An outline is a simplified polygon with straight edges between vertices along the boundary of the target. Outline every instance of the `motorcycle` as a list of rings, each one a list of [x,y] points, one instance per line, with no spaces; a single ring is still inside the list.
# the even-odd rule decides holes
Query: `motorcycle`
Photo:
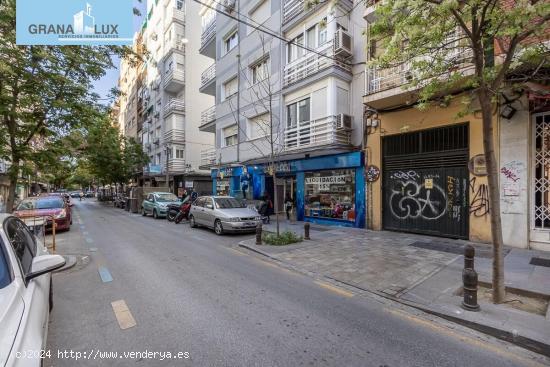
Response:
[[[191,208],[191,200],[187,200],[182,203],[180,207],[180,210],[174,220],[175,224],[178,224],[184,219],[188,220],[189,213]]]
[[[188,196],[181,203],[173,204],[168,205],[167,219],[171,222],[176,221],[176,224],[180,222],[183,218],[187,218],[190,208],[191,203]]]
[[[167,215],[166,217],[168,221],[173,222],[180,210],[181,204],[169,204],[167,210]]]

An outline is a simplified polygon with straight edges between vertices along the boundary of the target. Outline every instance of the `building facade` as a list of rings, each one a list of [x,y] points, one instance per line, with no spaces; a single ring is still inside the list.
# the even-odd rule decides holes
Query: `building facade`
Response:
[[[197,72],[209,59],[199,54],[201,22],[199,15],[200,5],[191,0],[161,0],[148,3],[147,17],[140,33],[136,38],[136,45],[143,45],[145,59],[142,65],[132,71],[133,83],[127,94],[132,99],[127,103],[134,103],[122,119],[131,123],[123,127],[128,135],[136,134],[150,160],[139,181],[140,186],[169,186],[174,193],[181,192],[185,181],[182,177],[189,175],[199,179],[209,179],[209,172],[199,170],[201,149],[213,145],[213,138],[211,134],[204,133],[199,130],[201,112],[213,103],[213,98],[197,93],[200,85],[200,73]],[[135,125],[131,122],[135,116]]]
[[[403,88],[410,78],[410,64],[384,69],[372,68],[367,71],[364,102],[370,113],[366,123],[367,174],[375,172],[367,186],[367,221],[372,229],[402,231],[483,242],[491,242],[490,212],[492,207],[488,191],[483,144],[482,120],[479,106],[474,100],[467,108],[461,102],[454,102],[449,105],[433,106],[422,112],[414,107],[418,90]],[[550,89],[529,81],[519,90],[510,91],[495,106],[493,118],[497,160],[499,164],[500,203],[504,245],[526,248],[550,249],[550,211],[548,171],[548,131],[550,119],[548,97]],[[457,47],[457,53],[463,56],[462,73],[467,76],[473,72],[473,65],[467,63],[472,54]],[[364,12],[367,23],[376,22],[374,1]]]
[[[216,133],[215,148],[203,152],[203,164],[211,168],[214,192],[256,199],[267,193],[272,199],[277,194],[281,211],[283,198],[289,196],[294,199],[297,219],[322,223],[361,227],[365,225],[364,154],[361,149],[365,58],[362,34],[364,26],[362,1],[347,1],[314,3],[301,0],[272,1],[250,1],[242,0],[228,3],[214,11],[214,2],[202,8],[203,28],[203,45],[200,52],[213,59],[212,66],[205,71],[201,91],[216,96],[216,109],[205,112],[201,130]]]

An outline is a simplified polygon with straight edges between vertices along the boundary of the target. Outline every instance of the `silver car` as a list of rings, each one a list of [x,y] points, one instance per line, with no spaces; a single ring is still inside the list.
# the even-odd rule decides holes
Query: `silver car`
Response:
[[[255,211],[246,207],[243,202],[233,197],[227,196],[201,196],[195,200],[191,207],[189,217],[190,226],[194,228],[199,225],[211,228],[213,228],[216,234],[220,235],[226,232],[247,232],[254,231],[257,225],[261,220],[261,216]]]

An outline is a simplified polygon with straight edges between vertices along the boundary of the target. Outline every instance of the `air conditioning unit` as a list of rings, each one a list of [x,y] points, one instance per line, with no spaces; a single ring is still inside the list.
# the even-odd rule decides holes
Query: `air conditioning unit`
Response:
[[[349,115],[345,114],[341,114],[337,115],[336,125],[337,129],[346,129],[351,130],[352,128],[353,117]]]
[[[334,42],[334,56],[341,56],[347,58],[352,56],[352,39],[351,35],[342,29],[340,29],[335,33]]]
[[[226,12],[231,12],[235,9],[235,5],[236,1],[234,0],[223,0],[222,3],[223,7]]]

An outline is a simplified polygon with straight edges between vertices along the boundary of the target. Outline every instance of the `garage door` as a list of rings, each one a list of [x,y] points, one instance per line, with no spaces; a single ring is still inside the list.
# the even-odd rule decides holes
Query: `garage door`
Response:
[[[385,229],[457,238],[468,238],[469,222],[468,197],[468,183],[469,175],[467,166],[468,158],[468,124],[452,126],[397,135],[383,138],[383,225]]]

